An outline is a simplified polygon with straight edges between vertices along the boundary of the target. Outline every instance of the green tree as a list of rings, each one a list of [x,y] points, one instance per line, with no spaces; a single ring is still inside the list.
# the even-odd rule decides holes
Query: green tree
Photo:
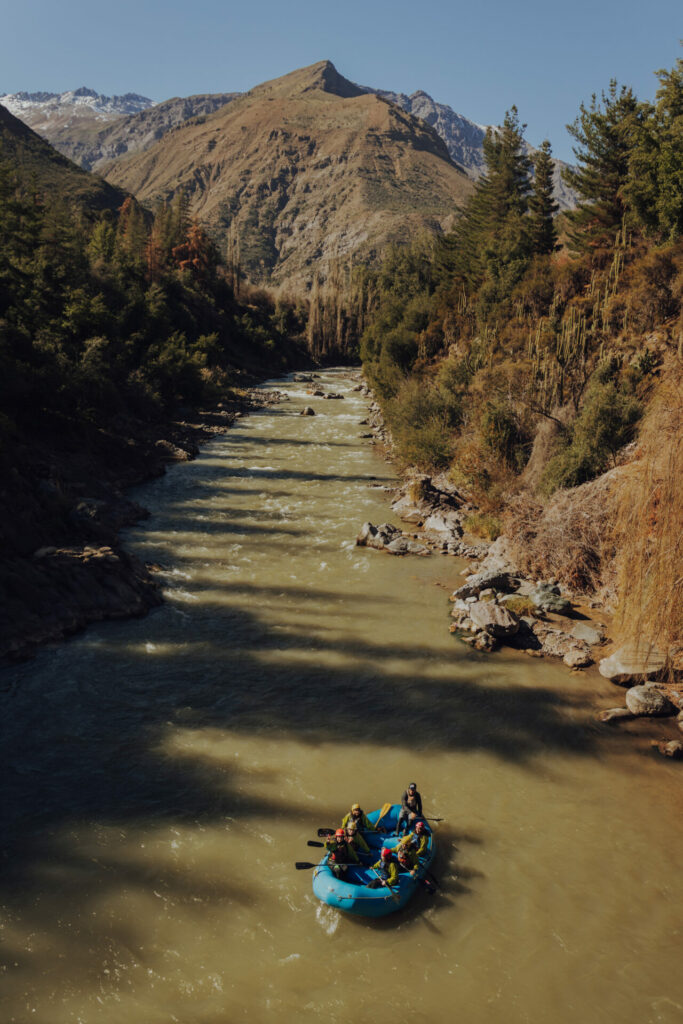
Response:
[[[660,70],[656,73],[660,82],[655,105],[643,104],[632,150],[629,157],[628,179],[623,192],[639,224],[646,232],[673,240],[683,232],[683,59],[679,58],[671,71]]]
[[[641,116],[641,108],[632,90],[612,80],[607,93],[603,92],[600,102],[593,94],[590,106],[581,103],[579,116],[567,128],[577,143],[573,150],[578,162],[577,168],[568,168],[563,171],[563,179],[578,195],[580,200],[577,209],[568,212],[571,246],[576,253],[612,244],[617,230],[621,227],[626,210],[624,187],[627,182],[632,141]]]
[[[535,173],[532,196],[529,201],[529,224],[528,228],[531,248],[533,252],[540,255],[552,253],[557,247],[557,232],[554,218],[560,208],[554,198],[553,176],[554,164],[552,159],[550,142],[545,139],[533,160]]]

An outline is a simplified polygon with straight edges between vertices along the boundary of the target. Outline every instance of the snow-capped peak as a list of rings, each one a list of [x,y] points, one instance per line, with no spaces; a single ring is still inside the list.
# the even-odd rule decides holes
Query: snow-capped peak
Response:
[[[99,94],[86,86],[62,93],[38,92],[31,93],[23,92],[0,94],[0,103],[16,116],[28,122],[27,114],[33,124],[37,120],[48,120],[70,114],[95,116],[96,120],[106,120],[115,117],[137,113],[155,105],[151,99],[134,93],[127,93],[121,96],[108,96]]]

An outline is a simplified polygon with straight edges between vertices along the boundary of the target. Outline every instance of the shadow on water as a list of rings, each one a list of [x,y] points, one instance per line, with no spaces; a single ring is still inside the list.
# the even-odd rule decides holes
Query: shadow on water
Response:
[[[161,870],[117,858],[114,846],[96,860],[63,839],[72,829],[115,828],[125,831],[157,826],[221,827],[230,816],[244,823],[289,819],[301,825],[303,842],[323,822],[337,820],[339,808],[251,794],[236,765],[178,756],[162,748],[169,729],[217,730],[267,741],[283,738],[312,746],[338,743],[348,757],[355,745],[487,752],[511,763],[533,766],[534,756],[553,750],[585,758],[610,741],[571,717],[581,702],[549,687],[527,688],[506,681],[496,662],[474,652],[460,652],[451,675],[443,678],[443,654],[421,644],[370,639],[324,629],[316,620],[362,613],[381,622],[396,598],[277,585],[267,586],[221,580],[202,586],[192,582],[198,603],[179,610],[167,605],[150,615],[136,642],[122,640],[121,625],[107,623],[77,641],[79,658],[69,659],[70,645],[40,655],[33,666],[11,670],[14,687],[2,696],[0,803],[4,814],[0,836],[0,900],[7,907],[20,907],[29,929],[54,931],[54,906],[38,897],[48,889],[59,892],[61,906],[76,905],[85,916],[91,903],[114,886],[171,892],[176,900],[212,898],[249,902],[258,900],[257,886],[200,880],[165,864]],[[224,478],[248,477],[257,488],[259,477],[277,481],[367,483],[370,477],[294,470],[263,470],[224,466],[214,479],[188,479],[193,496],[230,490]],[[195,509],[176,518],[177,536],[147,531],[143,547],[163,551],[180,571],[193,557],[180,554],[178,534],[199,535]],[[284,595],[301,602],[284,629],[273,629],[267,608]],[[301,530],[248,523],[238,527],[274,547],[277,533],[297,537]],[[461,894],[448,878],[432,901],[435,908]],[[201,532],[232,532],[223,522],[202,524]],[[408,915],[422,915],[427,896],[419,895]],[[463,832],[452,841],[477,842]]]

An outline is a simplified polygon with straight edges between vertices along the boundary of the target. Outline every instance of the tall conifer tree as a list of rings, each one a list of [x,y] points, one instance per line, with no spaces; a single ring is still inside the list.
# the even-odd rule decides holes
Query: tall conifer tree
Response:
[[[551,254],[557,247],[557,233],[554,218],[560,208],[554,198],[553,179],[554,163],[552,159],[550,141],[544,140],[533,161],[535,174],[532,196],[529,201],[530,216],[528,229],[532,251],[536,254]]]
[[[577,253],[611,244],[627,210],[623,192],[628,176],[629,159],[634,134],[641,116],[641,109],[632,90],[612,80],[607,93],[603,93],[600,102],[594,93],[589,107],[581,104],[579,117],[566,128],[578,143],[574,150],[579,167],[564,169],[563,179],[581,197],[577,209],[568,212],[571,246]]]

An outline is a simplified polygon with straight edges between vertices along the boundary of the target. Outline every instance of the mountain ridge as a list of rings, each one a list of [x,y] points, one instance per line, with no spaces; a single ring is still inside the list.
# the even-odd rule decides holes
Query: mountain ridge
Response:
[[[429,125],[373,93],[368,93],[342,77],[327,60],[260,84],[204,118],[182,124],[143,152],[124,156],[101,168],[107,179],[149,204],[171,200],[180,190],[187,196],[191,212],[206,224],[222,247],[236,240],[242,264],[254,280],[310,286],[315,275],[326,276],[334,262],[357,254],[372,259],[392,241],[407,240],[420,231],[446,228],[473,188],[469,177],[453,163],[443,140]]]
[[[156,143],[161,136],[192,117],[204,116],[243,96],[253,96],[256,90],[265,90],[300,74],[304,69],[298,69],[279,78],[264,82],[245,93],[237,92],[197,95],[184,98],[173,98],[157,104],[149,100],[149,108],[128,114],[112,115],[107,124],[85,127],[85,118],[74,132],[74,126],[57,123],[57,111],[55,107],[53,123],[36,127],[38,115],[33,116],[26,105],[22,114],[10,109],[46,137],[60,151],[87,169],[97,170],[109,160],[134,152],[144,151]],[[429,124],[444,141],[452,160],[475,181],[485,170],[483,141],[488,127],[474,121],[435,99],[424,90],[417,90],[411,94],[359,85],[344,78],[330,60],[324,60],[311,65],[326,91],[350,98],[370,92],[393,103]],[[556,198],[562,210],[575,206],[575,196],[562,180],[561,173],[568,164],[555,159],[554,185]],[[93,90],[77,90],[73,93],[24,93],[10,94],[17,97],[46,96],[54,98],[73,96],[82,91],[98,96]],[[132,93],[122,97],[102,97],[108,99],[144,98]],[[528,143],[528,150],[531,155],[537,150]]]

